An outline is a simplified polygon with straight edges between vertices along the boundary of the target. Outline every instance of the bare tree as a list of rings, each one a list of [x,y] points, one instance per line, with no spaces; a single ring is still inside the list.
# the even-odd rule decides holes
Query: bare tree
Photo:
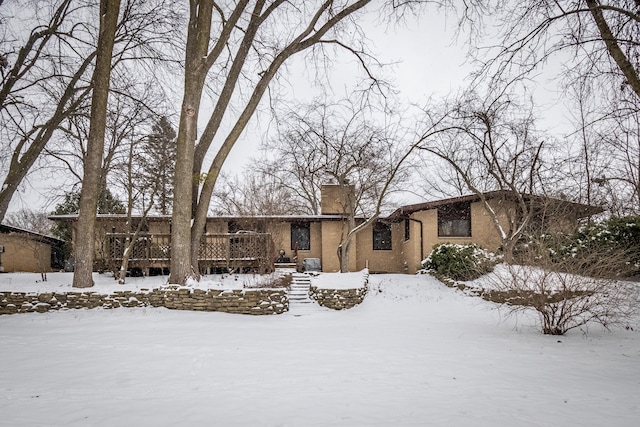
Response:
[[[640,64],[637,60],[640,54],[640,16],[636,0],[607,1],[603,0],[566,0],[550,2],[491,2],[480,0],[469,2],[463,19],[472,29],[472,47],[479,66],[476,83],[485,82],[492,88],[502,88],[520,79],[534,76],[542,71],[551,70],[549,63],[560,64],[559,81],[567,98],[576,104],[569,107],[582,113],[575,115],[576,132],[566,141],[575,145],[573,160],[580,160],[585,172],[574,181],[581,181],[568,191],[585,194],[584,202],[591,202],[592,195],[599,199],[604,196],[612,210],[621,213],[638,212],[640,204],[637,194],[638,174],[637,124],[640,120]],[[491,32],[488,26],[482,24],[488,17],[497,30],[498,43],[492,42],[491,46],[482,46],[483,37],[475,37],[477,33]],[[608,152],[607,158],[598,158],[598,152]]]
[[[81,41],[87,38],[87,26],[74,24],[86,14],[86,6],[67,0],[63,0],[54,5],[46,5],[41,1],[43,21],[37,21],[26,39],[3,40],[3,65],[0,69],[2,84],[0,91],[0,114],[2,138],[6,143],[1,144],[3,184],[0,190],[0,220],[4,217],[11,198],[46,144],[51,138],[56,128],[91,91],[82,80],[95,57],[95,51],[85,47]],[[14,26],[20,25],[16,17],[3,19]],[[75,49],[83,57],[66,54]],[[24,6],[16,3],[14,7],[20,8]],[[15,34],[25,33],[16,29]]]
[[[590,179],[592,190],[602,193],[607,197],[605,201],[611,212],[620,215],[636,214],[640,212],[640,97],[634,107],[635,111],[631,114],[610,114],[607,120],[588,124],[588,128],[595,141],[592,145],[591,157],[597,157],[597,153],[606,153],[606,156],[600,156],[598,165],[597,173],[592,175]]]
[[[480,198],[502,240],[503,249],[506,257],[510,257],[518,239],[526,229],[535,211],[529,201],[529,196],[541,191],[546,172],[543,168],[546,143],[535,130],[532,109],[523,110],[508,96],[503,94],[492,100],[485,100],[474,94],[468,94],[450,104],[445,103],[440,113],[424,115],[430,119],[424,126],[429,130],[419,138],[422,142],[418,148],[442,161],[451,168],[468,189]],[[486,198],[486,192],[499,190],[508,204]],[[510,209],[499,207],[514,204],[516,208]]]
[[[118,165],[129,163],[130,142],[135,141],[141,145],[148,143],[149,139],[143,137],[145,133],[149,132],[153,122],[164,109],[164,98],[146,83],[138,84],[134,81],[125,81],[121,78],[116,84],[116,89],[111,91],[110,100],[107,107],[105,139],[100,174],[100,193],[110,186],[114,194],[124,195],[127,187],[120,184]],[[44,151],[50,158],[56,160],[48,165],[49,169],[60,175],[70,175],[74,186],[78,186],[82,183],[84,164],[87,152],[87,145],[90,120],[89,104],[66,121],[61,131],[63,137],[53,141]],[[148,158],[154,155],[171,155],[170,150],[166,150],[161,153],[150,153]],[[157,170],[158,174],[162,172],[167,172],[166,168]]]
[[[263,161],[257,160],[253,165],[248,167],[243,174],[229,177],[222,174],[219,179],[217,189],[214,195],[213,211],[219,215],[249,216],[262,215],[286,215],[307,214],[304,208],[298,204],[291,190],[283,185],[276,179],[259,171],[258,167]]]
[[[124,163],[119,164],[118,168],[121,184],[125,189],[127,196],[127,228],[125,233],[121,266],[117,278],[119,284],[125,284],[129,260],[139,236],[142,231],[149,213],[155,204],[155,199],[162,185],[162,181],[156,179],[155,170],[146,169],[140,141],[132,138],[128,142],[129,152],[125,159]],[[134,223],[133,218],[135,210],[141,214]]]
[[[564,161],[558,170],[565,172],[554,186],[566,194],[571,194],[585,204],[605,207],[612,214],[621,216],[640,212],[640,114],[640,98],[637,103],[632,99],[617,96],[605,101],[606,97],[601,95],[605,89],[586,79],[578,79],[572,83],[569,90],[570,102],[576,105],[571,118],[577,130],[565,137]]]
[[[48,219],[48,214],[43,211],[36,211],[29,209],[23,209],[16,212],[7,214],[5,218],[5,223],[12,226],[44,235],[50,235],[54,224],[51,220]]]
[[[339,103],[330,104],[320,101],[307,105],[297,105],[278,121],[278,134],[266,144],[265,151],[272,157],[272,161],[264,160],[261,172],[270,176],[283,188],[288,190],[311,215],[320,213],[320,187],[327,182],[341,184],[343,205],[341,214],[346,215],[340,245],[336,248],[342,271],[348,271],[350,248],[356,234],[374,222],[380,215],[390,193],[397,189],[406,177],[404,163],[414,147],[402,141],[398,132],[399,124],[392,122],[396,117],[382,115],[387,122],[384,127],[373,124],[379,117],[367,109],[355,105],[347,99]]]
[[[87,153],[84,160],[84,169],[79,206],[79,212],[77,224],[77,235],[85,237],[76,239],[74,250],[75,266],[73,281],[73,287],[90,287],[94,285],[92,276],[95,245],[94,239],[97,207],[100,191],[102,159],[104,147],[104,138],[106,127],[106,118],[110,81],[112,57],[120,6],[120,0],[100,0],[100,30],[98,40],[98,49],[92,81],[93,87],[91,114],[91,122],[87,147]]]
[[[98,8],[89,2],[62,0],[52,2],[37,0],[22,1],[18,0],[2,8],[0,18],[10,29],[15,38],[0,38],[1,63],[0,112],[0,175],[3,181],[0,191],[0,219],[4,217],[8,205],[17,188],[35,164],[43,150],[66,127],[65,122],[75,114],[84,114],[92,89],[90,77],[97,50],[97,20],[94,16]],[[135,75],[146,71],[159,76],[158,62],[166,63],[167,56],[172,53],[175,42],[181,40],[177,31],[181,10],[168,0],[124,0],[116,32],[114,58],[115,72],[119,82],[128,65],[135,63]],[[25,28],[33,30],[25,32]]]
[[[187,33],[184,94],[178,133],[175,190],[181,197],[175,200],[172,223],[171,283],[184,283],[188,277],[197,276],[198,249],[215,184],[226,158],[257,109],[267,89],[285,63],[296,54],[307,51],[319,58],[327,58],[326,49],[338,49],[352,55],[366,67],[370,59],[361,44],[349,44],[348,33],[360,33],[355,21],[355,14],[370,4],[371,0],[345,1],[328,0],[319,2],[278,0],[270,2],[241,0],[232,6],[218,4],[207,0],[195,1],[191,2],[190,20]],[[196,131],[204,85],[208,80],[215,88],[214,108],[205,128],[197,140]],[[221,140],[218,150],[209,167],[203,169],[205,157],[215,139]],[[229,130],[223,133],[221,125],[226,117],[230,122]],[[200,177],[205,169],[203,184],[193,178]],[[234,118],[227,117],[234,111],[239,111]],[[245,90],[237,90],[241,83]]]
[[[550,57],[558,54],[567,53],[561,60],[574,72],[579,70],[580,75],[600,80],[608,80],[611,87],[626,86],[640,97],[640,79],[638,75],[638,64],[634,62],[640,47],[637,36],[640,25],[640,18],[635,0],[606,1],[596,0],[565,0],[550,2],[502,2],[494,3],[482,0],[469,1],[462,19],[471,29],[472,35],[485,34],[488,29],[482,26],[490,15],[492,25],[499,29],[496,36],[500,42],[489,48],[481,47],[483,37],[472,37],[472,45],[475,49],[475,57],[481,65],[478,75],[491,78],[495,87],[544,67]]]
[[[322,184],[330,182],[339,183],[348,182],[356,187],[356,191],[352,196],[352,203],[355,208],[354,214],[363,214],[376,204],[378,198],[377,187],[385,173],[385,157],[392,143],[382,127],[373,125],[374,120],[379,120],[369,111],[347,100],[331,103],[321,100],[317,100],[310,104],[296,105],[277,119],[278,125],[278,134],[263,145],[266,157],[256,162],[255,167],[266,175],[270,176],[294,195],[307,214],[320,214],[320,192]]]

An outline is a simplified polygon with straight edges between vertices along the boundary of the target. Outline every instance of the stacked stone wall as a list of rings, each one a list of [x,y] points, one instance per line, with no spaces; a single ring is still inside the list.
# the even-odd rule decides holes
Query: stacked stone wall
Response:
[[[319,305],[336,310],[350,309],[362,303],[367,293],[368,285],[368,274],[364,276],[363,284],[360,288],[346,289],[334,289],[320,288],[313,286],[310,287],[310,297],[318,302]]]
[[[563,300],[575,298],[584,295],[586,292],[574,291],[550,292],[542,294],[539,292],[523,290],[487,290],[471,286],[461,282],[457,282],[445,276],[434,273],[430,273],[446,286],[460,290],[471,296],[478,296],[487,301],[502,304],[528,306],[539,306],[545,303],[555,303]]]
[[[0,314],[8,314],[32,312],[46,312],[51,310],[91,308],[98,308],[109,309],[123,307],[165,307],[171,309],[201,311],[215,311],[231,313],[257,315],[280,314],[288,310],[288,298],[286,290],[280,289],[232,290],[206,290],[175,286],[169,286],[157,289],[136,291],[116,291],[110,294],[102,294],[89,291],[67,292],[30,293],[16,292],[0,292]]]

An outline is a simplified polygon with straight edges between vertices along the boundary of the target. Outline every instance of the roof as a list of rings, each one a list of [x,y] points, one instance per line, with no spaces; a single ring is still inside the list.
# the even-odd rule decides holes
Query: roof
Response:
[[[244,216],[234,216],[230,215],[216,216],[207,216],[208,220],[269,220],[290,221],[290,222],[301,221],[343,220],[346,216],[335,214],[328,215],[266,215]],[[52,215],[48,217],[50,220],[59,221],[74,221],[78,219],[78,214],[65,214],[61,215]],[[125,214],[98,214],[96,218],[106,220],[110,219],[117,220],[125,220],[129,217]],[[172,215],[152,215],[146,217],[146,221],[171,221]],[[142,219],[143,215],[132,215],[131,219]]]
[[[473,203],[482,200],[478,194],[467,195],[434,201],[408,205],[403,206],[397,209],[387,217],[390,220],[404,218],[416,212],[425,210],[434,209],[442,206],[466,202]],[[562,207],[577,214],[579,218],[600,213],[604,210],[600,207],[587,205],[551,197],[523,194],[525,200],[529,201],[550,202]],[[513,199],[515,198],[512,192],[507,190],[498,190],[484,193],[485,198],[490,199]]]
[[[8,225],[4,224],[0,224],[0,233],[4,234],[15,233],[22,234],[26,234],[38,240],[49,243],[54,244],[61,244],[65,241],[52,236],[43,234],[21,228]]]

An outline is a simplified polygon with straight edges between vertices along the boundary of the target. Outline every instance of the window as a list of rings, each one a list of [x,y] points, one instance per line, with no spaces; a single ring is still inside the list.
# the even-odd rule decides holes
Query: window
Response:
[[[291,223],[291,250],[310,250],[310,222],[299,222],[297,223]]]
[[[240,229],[240,227],[237,221],[233,220],[229,220],[228,223],[228,233],[232,234],[237,233]]]
[[[466,202],[462,202],[460,203],[455,203],[439,207],[437,212],[438,220],[438,237],[471,237],[471,216],[470,203]]]
[[[392,250],[391,229],[391,225],[386,223],[380,222],[374,222],[373,225],[373,250]]]
[[[404,240],[406,241],[410,240],[410,219],[406,218],[404,221]]]

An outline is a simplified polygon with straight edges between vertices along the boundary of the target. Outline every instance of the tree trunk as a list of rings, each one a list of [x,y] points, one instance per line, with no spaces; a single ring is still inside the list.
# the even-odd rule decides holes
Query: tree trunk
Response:
[[[120,0],[100,0],[100,29],[95,67],[92,79],[93,87],[90,128],[87,146],[87,152],[84,162],[83,180],[80,198],[76,236],[81,237],[74,241],[75,270],[73,280],[73,287],[90,287],[94,285],[92,277],[95,247],[95,228],[97,207],[101,180],[102,157],[104,148],[104,138],[106,126],[106,114],[110,84],[111,65],[114,42],[120,7]]]
[[[118,280],[118,284],[125,285],[126,277],[126,273],[128,269],[128,265],[131,254],[138,239],[144,220],[147,216],[147,211],[142,218],[133,234],[129,230],[126,240],[125,248],[119,274]],[[130,225],[132,220],[129,220]]]
[[[192,199],[192,186],[199,177],[193,175],[194,155],[198,116],[206,69],[203,59],[207,56],[212,16],[213,4],[212,0],[203,0],[199,2],[192,2],[192,6],[187,39],[185,67],[185,86],[177,141],[176,160],[176,168],[174,174],[174,198],[171,229],[171,254],[169,283],[183,284],[195,274],[191,261],[191,239]]]
[[[252,45],[253,37],[261,24],[274,10],[287,2],[273,1],[266,9],[262,10],[267,2],[259,1],[255,3],[251,19],[244,30],[243,42],[226,77],[226,83],[210,124],[202,135],[198,157],[195,156],[195,138],[188,140],[178,138],[178,158],[176,163],[180,170],[176,169],[175,192],[179,195],[174,206],[172,236],[171,283],[184,283],[188,277],[197,276],[198,248],[203,233],[210,199],[220,170],[227,156],[254,113],[270,82],[287,59],[295,54],[320,43],[322,38],[345,18],[366,6],[371,0],[359,0],[336,11],[332,9],[333,2],[327,1],[318,6],[309,23],[292,42],[281,50],[263,72],[241,114],[223,143],[210,167],[201,191],[194,181],[199,178],[202,153],[206,152],[210,141],[217,131],[219,121],[228,107],[235,83],[240,75],[246,53]],[[190,58],[194,58],[204,71],[198,75],[203,79],[199,88],[201,94],[205,75],[229,39],[229,34],[237,26],[229,24],[237,21],[248,2],[240,0],[226,23],[211,54],[206,53],[211,21],[211,2],[201,1],[198,8],[198,2],[192,1],[191,19],[187,40],[187,56],[185,78],[185,96],[182,113],[184,117],[187,99],[196,107],[192,111],[195,116],[193,128],[197,120],[199,98],[195,98],[191,92],[195,88],[189,80]],[[326,13],[329,17],[325,23],[321,23],[321,19]],[[201,47],[197,42],[198,34],[204,43]],[[208,23],[206,35],[204,21],[207,17]],[[188,124],[181,120],[181,129]],[[191,143],[189,147],[180,146]],[[201,25],[199,16],[203,17]],[[181,149],[185,154],[180,156]]]
[[[640,76],[629,59],[620,47],[618,40],[613,34],[604,16],[598,0],[585,0],[588,6],[602,39],[605,44],[610,56],[616,63],[618,67],[623,74],[627,82],[639,99],[640,97]]]
[[[349,268],[350,260],[350,249],[352,238],[350,234],[347,234],[347,237],[340,243],[338,252],[340,269],[340,273],[346,273],[350,271],[350,266]]]
[[[118,276],[118,284],[124,285],[126,281],[126,273],[128,269],[128,264],[130,256],[130,252],[132,247],[131,241],[128,237],[125,241],[125,248],[121,265]]]

